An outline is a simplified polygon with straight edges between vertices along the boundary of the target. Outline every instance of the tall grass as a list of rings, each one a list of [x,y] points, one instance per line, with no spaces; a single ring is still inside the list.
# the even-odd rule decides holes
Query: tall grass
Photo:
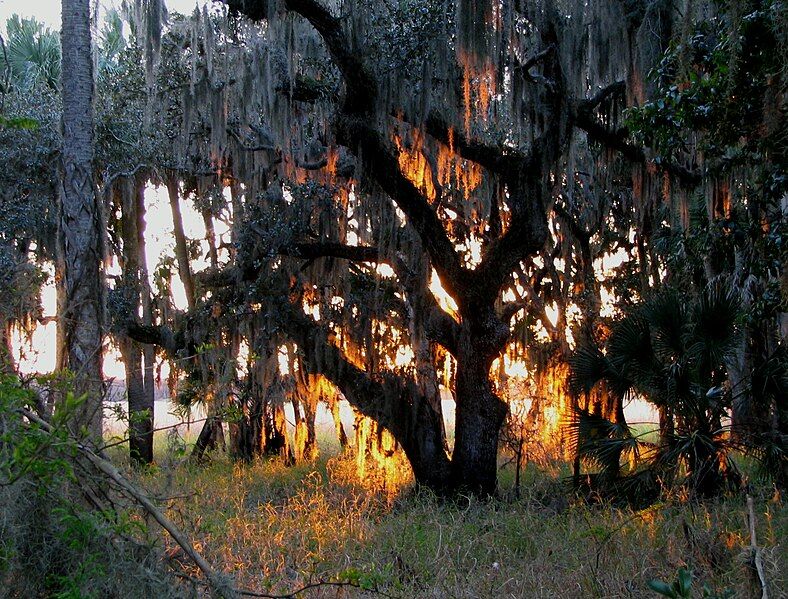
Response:
[[[735,597],[751,597],[755,589],[751,569],[747,562],[749,537],[743,497],[729,497],[703,503],[689,503],[679,498],[639,511],[572,501],[560,476],[566,465],[554,464],[543,470],[531,464],[524,474],[523,493],[517,500],[509,488],[510,474],[503,472],[501,498],[485,502],[466,496],[450,502],[411,486],[375,490],[358,479],[352,454],[322,457],[316,464],[286,467],[277,459],[240,466],[219,455],[210,466],[199,468],[183,463],[149,471],[139,481],[168,502],[169,515],[190,534],[209,561],[235,578],[238,587],[284,594],[311,582],[363,577],[366,585],[397,597],[654,597],[646,583],[652,579],[673,580],[679,567],[692,569],[698,598],[702,584]],[[764,487],[757,496],[759,545],[763,546],[771,597],[788,597],[788,561],[784,544],[788,528],[788,516],[780,497]],[[304,597],[367,596],[374,592],[332,588],[313,588]]]

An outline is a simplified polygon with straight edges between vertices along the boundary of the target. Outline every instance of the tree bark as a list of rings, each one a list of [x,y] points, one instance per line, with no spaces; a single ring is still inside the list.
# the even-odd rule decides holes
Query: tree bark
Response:
[[[224,447],[224,437],[221,419],[215,416],[208,416],[205,421],[191,454],[191,458],[200,464],[206,462],[206,455],[209,451]]]
[[[74,394],[86,398],[73,416],[73,427],[85,427],[94,442],[99,442],[102,434],[102,400],[103,396],[102,355],[104,286],[102,268],[103,253],[101,208],[96,196],[93,175],[94,144],[93,101],[94,89],[89,0],[62,0],[62,88],[63,110],[62,116],[63,142],[58,235],[58,244],[64,267],[64,303],[60,321],[64,329],[64,361],[74,376]]]
[[[202,210],[202,216],[206,231],[206,239],[208,244],[210,265],[212,269],[218,269],[218,251],[216,241],[216,237],[213,216],[208,210]]]
[[[497,465],[499,433],[507,412],[507,405],[493,392],[489,373],[492,362],[492,357],[479,352],[469,343],[457,356],[456,393],[456,418],[455,441],[452,459],[452,480],[457,488],[481,495],[491,495],[495,493],[497,481]]]
[[[120,257],[123,275],[123,287],[135,319],[142,307],[143,326],[152,326],[150,310],[150,290],[147,284],[147,271],[144,254],[144,234],[141,229],[144,225],[144,179],[121,180],[115,190],[120,196],[122,253]],[[136,463],[150,464],[153,460],[153,384],[152,369],[148,371],[149,356],[156,353],[153,345],[143,345],[127,336],[120,341],[120,349],[125,371],[129,424],[129,447],[131,460]]]
[[[167,179],[166,185],[172,214],[175,243],[175,251],[179,275],[184,287],[188,308],[190,312],[194,309],[196,302],[195,289],[190,264],[187,241],[185,236],[180,202],[180,198],[178,180],[172,176]]]
[[[11,341],[12,325],[13,321],[0,314],[0,374],[14,374],[16,371],[16,366],[14,361],[13,352]]]
[[[341,418],[339,398],[338,397],[334,397],[329,400],[329,406],[334,424],[340,448],[343,452],[348,448],[349,442]]]
[[[144,361],[143,372],[144,391],[143,404],[139,406],[136,423],[133,429],[136,448],[140,462],[148,464],[153,462],[153,439],[155,404],[155,367],[156,353],[155,346],[148,344],[143,347],[143,357]],[[152,291],[150,285],[146,251],[145,230],[146,226],[145,217],[145,194],[146,180],[139,180],[135,195],[136,205],[136,232],[138,239],[137,249],[138,253],[140,293],[142,309],[142,321],[144,326],[153,326]]]

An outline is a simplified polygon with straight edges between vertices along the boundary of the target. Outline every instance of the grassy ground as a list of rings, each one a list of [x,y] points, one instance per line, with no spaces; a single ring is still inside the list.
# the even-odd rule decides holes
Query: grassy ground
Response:
[[[353,457],[332,455],[313,464],[286,468],[278,459],[240,466],[219,455],[207,468],[188,465],[158,442],[159,466],[136,478],[155,495],[167,501],[169,515],[191,536],[198,548],[215,567],[233,576],[237,586],[271,594],[284,594],[314,581],[351,580],[394,597],[498,598],[503,597],[656,597],[646,586],[649,579],[673,581],[680,566],[693,570],[695,597],[701,597],[704,584],[717,593],[728,591],[734,597],[755,597],[752,571],[747,564],[749,539],[744,498],[733,497],[700,504],[675,500],[641,511],[586,505],[568,499],[561,478],[562,464],[526,469],[521,497],[514,497],[511,470],[502,471],[502,497],[485,503],[468,497],[451,503],[410,487],[375,489],[358,478]],[[783,503],[765,488],[755,497],[758,543],[762,545],[770,598],[788,597],[788,560],[784,543],[788,535],[788,514]],[[345,587],[321,587],[304,592],[305,597],[373,597],[377,593]]]

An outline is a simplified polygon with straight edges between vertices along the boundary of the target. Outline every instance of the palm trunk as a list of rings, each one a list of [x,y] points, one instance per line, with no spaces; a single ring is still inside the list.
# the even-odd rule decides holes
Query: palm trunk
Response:
[[[90,0],[62,0],[62,56],[63,142],[58,241],[64,267],[64,302],[61,322],[64,328],[64,357],[67,366],[74,374],[74,395],[87,397],[74,414],[73,424],[77,430],[85,426],[94,442],[99,442],[102,434],[102,405],[103,274],[101,269],[103,256],[101,208],[96,196],[93,177],[94,144],[93,111],[94,80],[91,47]]]

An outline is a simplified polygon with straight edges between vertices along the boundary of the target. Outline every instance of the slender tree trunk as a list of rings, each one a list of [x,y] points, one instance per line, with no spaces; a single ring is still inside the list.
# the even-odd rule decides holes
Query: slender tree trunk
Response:
[[[129,437],[130,457],[133,462],[142,463],[149,463],[145,451],[145,443],[141,440],[140,421],[146,418],[142,412],[145,401],[145,393],[143,371],[143,358],[141,345],[127,337],[120,342],[120,352],[124,365],[126,380],[126,389],[128,405],[129,427]]]
[[[93,114],[93,96],[94,90],[90,19],[90,0],[62,0],[62,87],[63,109],[62,117],[63,141],[58,240],[58,244],[64,267],[64,304],[60,322],[64,328],[64,361],[75,377],[74,384],[75,395],[87,397],[73,417],[74,428],[86,427],[94,442],[99,442],[102,434],[102,399],[103,395],[102,356],[104,283],[102,269],[103,252],[101,207],[96,196],[93,175],[94,143]]]
[[[150,301],[150,289],[147,283],[147,271],[144,252],[144,179],[130,179],[122,182],[115,191],[120,193],[122,253],[121,258],[123,281],[133,318],[137,318],[139,311],[142,306],[143,325],[148,326],[152,324]],[[154,347],[148,344],[144,345],[127,338],[119,343],[125,370],[129,423],[129,443],[130,457],[133,462],[147,464],[153,461],[153,390],[152,371],[147,370],[149,355],[155,355]]]
[[[314,462],[318,457],[319,452],[317,443],[316,426],[317,398],[310,395],[303,403],[304,411],[304,419],[306,427],[306,441],[304,447],[304,459],[309,462]]]
[[[266,401],[265,412],[265,435],[264,454],[271,456],[281,456],[286,465],[292,465],[294,462],[293,452],[287,436],[286,421],[284,407],[282,401],[273,401],[269,397]]]
[[[213,217],[209,210],[203,210],[202,215],[206,231],[206,238],[209,250],[209,259],[211,268],[215,269],[218,268],[218,251],[216,242],[216,238]]]
[[[166,182],[172,215],[175,241],[175,251],[178,267],[179,275],[184,287],[189,312],[194,309],[196,301],[195,289],[191,271],[187,241],[185,236],[180,202],[180,198],[178,180],[173,177],[169,177]]]
[[[339,398],[335,397],[329,401],[329,405],[336,431],[338,441],[340,445],[340,449],[344,452],[349,446],[349,442],[341,418]]]
[[[13,356],[13,350],[11,342],[12,320],[7,318],[0,314],[0,374],[12,374],[16,372],[16,367]]]
[[[143,372],[143,402],[139,407],[136,417],[137,421],[133,429],[135,442],[139,461],[143,463],[153,463],[153,438],[155,403],[155,346],[151,344],[144,344],[143,349],[143,357],[144,361]],[[146,253],[145,230],[145,187],[147,180],[138,181],[135,197],[136,203],[135,209],[138,259],[140,292],[143,326],[153,326],[152,292],[150,285]]]

